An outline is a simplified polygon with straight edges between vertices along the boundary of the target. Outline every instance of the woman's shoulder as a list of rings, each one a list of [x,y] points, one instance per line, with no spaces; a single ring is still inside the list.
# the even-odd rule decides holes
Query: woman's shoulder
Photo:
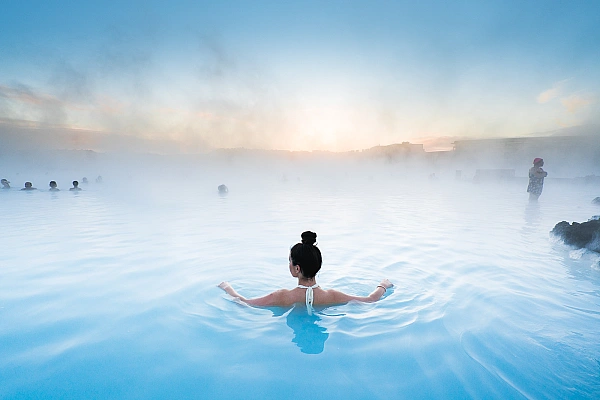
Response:
[[[322,302],[327,303],[341,303],[346,302],[352,299],[352,297],[338,290],[334,289],[322,289],[323,293]]]
[[[294,289],[279,289],[273,292],[269,295],[274,303],[285,305],[289,305],[293,304],[298,301],[297,297],[298,297],[296,292],[294,287]]]
[[[279,289],[272,292],[272,295],[279,296],[288,296],[292,293],[294,289],[288,289],[282,288],[284,289]]]

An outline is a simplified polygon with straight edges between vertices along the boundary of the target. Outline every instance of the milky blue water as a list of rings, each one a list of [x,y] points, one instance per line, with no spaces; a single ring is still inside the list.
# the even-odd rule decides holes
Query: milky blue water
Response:
[[[108,177],[103,184],[89,183],[79,194],[63,190],[70,185],[59,182],[61,193],[0,191],[1,238],[0,267],[0,398],[118,398],[297,399],[482,398],[600,398],[600,270],[596,254],[570,249],[548,233],[561,220],[581,222],[600,212],[590,201],[600,193],[595,187],[548,181],[538,204],[529,204],[523,181],[500,185],[447,181],[416,183],[401,179],[338,179],[316,183],[306,179],[225,182],[206,179],[175,183],[156,182],[116,183]],[[354,303],[326,308],[309,318],[304,309],[255,309],[233,302],[216,284],[227,279],[243,296],[261,296],[279,288],[296,286],[287,268],[289,249],[306,229],[316,231],[325,262],[317,280],[321,286],[359,295],[368,295],[384,277],[396,284],[379,303],[365,304]],[[229,183],[230,195],[221,198],[215,190],[219,183]]]

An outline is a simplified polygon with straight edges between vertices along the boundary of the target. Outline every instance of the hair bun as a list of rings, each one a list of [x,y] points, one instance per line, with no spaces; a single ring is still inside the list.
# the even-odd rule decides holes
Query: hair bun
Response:
[[[304,244],[314,245],[314,244],[316,241],[317,234],[313,232],[309,231],[306,231],[301,234],[302,242]]]

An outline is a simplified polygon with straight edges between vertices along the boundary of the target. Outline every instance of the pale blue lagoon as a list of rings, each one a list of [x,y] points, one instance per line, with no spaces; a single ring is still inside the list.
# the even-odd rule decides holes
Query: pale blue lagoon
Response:
[[[172,399],[413,399],[417,398],[592,399],[600,398],[600,270],[597,254],[568,247],[548,234],[559,220],[583,222],[600,212],[590,201],[600,193],[595,187],[548,180],[538,204],[529,204],[523,181],[484,185],[449,180],[416,182],[400,177],[350,177],[342,174],[335,179],[279,178],[219,180],[193,176],[175,181],[121,180],[107,175],[103,184],[89,183],[78,193],[69,192],[65,178],[58,193],[48,193],[46,184],[33,184],[44,190],[28,193],[16,189],[0,192],[2,250],[0,256],[0,398]],[[302,305],[292,309],[255,309],[232,301],[217,285],[227,279],[243,296],[258,296],[297,284],[287,269],[289,249],[306,229],[316,231],[325,263],[317,278],[320,286],[362,295],[370,293],[382,278],[389,278],[396,286],[374,305],[353,303],[320,309],[310,318]],[[216,189],[223,182],[231,189],[227,196],[219,196]]]

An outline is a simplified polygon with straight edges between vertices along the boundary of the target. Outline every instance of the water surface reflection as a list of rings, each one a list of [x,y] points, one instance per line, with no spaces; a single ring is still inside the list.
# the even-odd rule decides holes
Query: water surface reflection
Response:
[[[320,317],[315,313],[308,315],[305,307],[300,306],[298,307],[293,307],[287,315],[286,321],[288,326],[294,331],[294,337],[292,340],[300,349],[302,353],[309,354],[318,354],[323,352],[325,343],[329,336],[326,328],[319,325]]]

